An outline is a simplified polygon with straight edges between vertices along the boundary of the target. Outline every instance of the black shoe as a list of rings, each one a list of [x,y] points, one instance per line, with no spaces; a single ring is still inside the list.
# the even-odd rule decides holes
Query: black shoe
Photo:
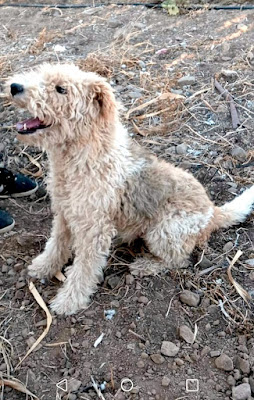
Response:
[[[15,174],[5,168],[0,168],[0,198],[17,197],[22,197],[30,195],[34,193],[39,188],[36,182],[26,176],[22,174]]]
[[[0,234],[3,233],[10,231],[14,227],[15,223],[14,219],[6,212],[2,210],[0,210]]]

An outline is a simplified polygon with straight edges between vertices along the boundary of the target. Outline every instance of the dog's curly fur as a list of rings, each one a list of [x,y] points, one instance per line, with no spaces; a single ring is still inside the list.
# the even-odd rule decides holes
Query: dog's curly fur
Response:
[[[213,230],[243,221],[250,212],[254,199],[254,186],[244,192],[241,196],[219,208],[210,201],[203,186],[189,173],[151,155],[129,139],[127,132],[119,120],[117,105],[112,89],[105,79],[93,73],[85,73],[73,65],[52,65],[46,64],[31,72],[15,76],[8,82],[23,85],[24,91],[13,96],[14,102],[29,111],[34,117],[38,117],[48,128],[38,130],[32,134],[19,134],[19,138],[26,143],[46,149],[49,161],[48,189],[51,196],[54,218],[51,236],[43,253],[33,260],[29,268],[29,275],[39,278],[55,275],[74,253],[74,261],[72,266],[68,267],[67,278],[51,305],[52,309],[60,314],[71,314],[87,306],[90,296],[94,292],[109,253],[112,239],[118,234],[124,241],[130,242],[137,237],[143,237],[151,253],[150,257],[138,259],[131,265],[131,269],[140,269],[148,273],[156,273],[165,269],[187,266],[189,256],[196,245],[208,239]],[[62,87],[62,93],[57,92],[56,87]]]

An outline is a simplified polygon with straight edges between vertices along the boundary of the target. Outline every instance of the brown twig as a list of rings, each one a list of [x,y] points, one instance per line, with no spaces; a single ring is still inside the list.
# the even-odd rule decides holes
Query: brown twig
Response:
[[[215,78],[214,80],[214,84],[216,88],[223,96],[227,101],[229,101],[231,116],[233,129],[236,129],[241,125],[240,122],[237,112],[234,100],[230,93],[224,88],[222,86]]]

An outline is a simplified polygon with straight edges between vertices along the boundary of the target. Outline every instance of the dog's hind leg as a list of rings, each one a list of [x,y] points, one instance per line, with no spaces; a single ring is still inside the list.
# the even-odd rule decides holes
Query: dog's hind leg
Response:
[[[64,264],[66,264],[71,255],[70,236],[70,232],[68,228],[65,220],[62,214],[58,214],[54,217],[51,237],[47,242],[44,250],[39,256],[34,259],[32,263],[28,268],[28,272],[30,276],[35,277],[40,279],[44,277],[50,277],[54,276],[57,271],[61,269]]]
[[[200,232],[207,226],[213,214],[213,209],[209,210],[205,213],[189,213],[181,212],[171,215],[161,216],[159,221],[151,226],[143,237],[152,256],[136,260],[130,265],[130,269],[139,271],[141,275],[154,275],[164,270],[179,268],[188,268],[189,258],[198,240]]]
[[[62,314],[69,315],[74,313],[83,308],[87,307],[91,294],[95,291],[104,267],[106,266],[107,258],[109,254],[112,239],[116,232],[111,226],[104,224],[100,220],[100,226],[95,225],[85,232],[82,231],[82,224],[79,225],[81,228],[77,228],[75,233],[74,250],[76,255],[72,266],[68,267],[67,272],[67,278],[51,305],[51,309],[58,314]]]

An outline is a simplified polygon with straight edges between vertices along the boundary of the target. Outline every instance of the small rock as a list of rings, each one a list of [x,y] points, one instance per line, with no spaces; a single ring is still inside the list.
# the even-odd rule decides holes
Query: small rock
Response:
[[[26,342],[29,348],[31,348],[34,344],[36,341],[35,337],[31,336],[26,340]],[[42,346],[43,345],[39,344],[35,347],[34,351],[38,351]]]
[[[190,75],[187,75],[183,77],[178,80],[178,84],[181,86],[190,85],[192,85],[196,83],[196,79],[195,77]]]
[[[233,70],[223,69],[222,68],[221,74],[228,80],[236,79],[237,77],[237,72]]]
[[[203,357],[207,355],[210,351],[212,349],[208,346],[205,346],[201,351],[201,357]]]
[[[138,368],[142,368],[146,365],[145,364],[142,360],[139,360],[136,365],[137,365]]]
[[[239,369],[245,374],[249,374],[250,372],[250,366],[249,361],[239,357],[237,357],[236,366]]]
[[[219,350],[214,350],[216,351],[212,351],[211,350],[210,355],[212,358],[215,357],[219,357],[221,353],[221,351]]]
[[[156,364],[160,364],[164,363],[165,360],[163,356],[160,355],[162,354],[158,354],[156,353],[151,355],[150,356],[151,360]]]
[[[126,275],[125,280],[127,285],[131,285],[134,281],[135,280],[133,276],[131,274],[127,274],[129,275]]]
[[[233,369],[233,362],[231,358],[225,354],[221,354],[217,359],[216,357],[215,364],[218,369],[220,369],[226,371],[232,371]]]
[[[188,290],[184,290],[180,295],[180,299],[182,303],[186,304],[193,307],[197,307],[200,301],[200,296],[197,294]]]
[[[172,87],[170,91],[173,92],[171,93],[182,95],[183,94],[183,90],[179,89],[174,89]]]
[[[233,376],[231,375],[229,375],[227,379],[227,383],[231,386],[235,386],[236,381],[235,380]]]
[[[129,98],[130,97],[133,99],[137,99],[141,97],[142,97],[142,93],[140,91],[136,90],[128,93],[129,94]]]
[[[170,382],[170,378],[166,376],[165,375],[162,379],[162,383],[161,381],[162,386],[167,387],[169,386]]]
[[[78,391],[78,390],[82,384],[83,383],[79,380],[75,378],[72,378],[68,380],[68,388],[69,392],[74,392]]]
[[[245,161],[247,156],[247,155],[246,151],[242,148],[238,146],[238,147],[233,148],[231,152],[231,155],[239,161]]]
[[[244,262],[251,266],[254,266],[254,258],[250,259],[248,259]]]
[[[4,273],[8,272],[9,269],[7,265],[8,264],[4,264],[2,267],[2,273]]]
[[[224,246],[223,248],[223,252],[225,253],[230,251],[234,246],[235,245],[231,242],[227,242]]]
[[[190,328],[188,326],[184,325],[181,325],[179,329],[179,334],[180,338],[181,338],[186,342],[190,344],[192,344],[194,341],[194,335]]]
[[[180,348],[173,343],[174,342],[167,341],[163,341],[162,344],[161,349],[161,353],[166,356],[170,357],[174,357],[178,353],[179,349]]]
[[[186,154],[188,147],[185,143],[183,143],[176,146],[176,153],[180,155],[182,154]]]
[[[210,268],[208,267],[212,266],[212,262],[205,256],[204,255],[202,259],[199,263],[198,266],[201,268]]]
[[[119,27],[122,26],[122,22],[117,19],[110,19],[112,20],[108,20],[108,25],[110,28],[114,28],[114,29]]]
[[[16,289],[20,289],[25,287],[26,286],[26,282],[24,281],[18,281],[16,284]]]
[[[244,383],[232,388],[232,398],[235,400],[248,400],[251,396],[251,388],[249,383]]]
[[[146,304],[150,301],[149,300],[146,296],[141,296],[138,298],[138,302],[141,303]]]
[[[254,394],[254,377],[252,376],[250,376],[249,379],[249,385],[250,383],[252,393]]]
[[[239,369],[235,369],[234,372],[234,378],[236,381],[240,379],[241,378],[241,374]]]
[[[184,365],[184,361],[182,359],[178,358],[177,359],[176,357],[175,362],[178,366],[180,366]]]
[[[111,287],[109,288],[115,289],[113,288],[117,287],[120,282],[120,278],[118,276],[114,276],[108,279],[108,285]]]

